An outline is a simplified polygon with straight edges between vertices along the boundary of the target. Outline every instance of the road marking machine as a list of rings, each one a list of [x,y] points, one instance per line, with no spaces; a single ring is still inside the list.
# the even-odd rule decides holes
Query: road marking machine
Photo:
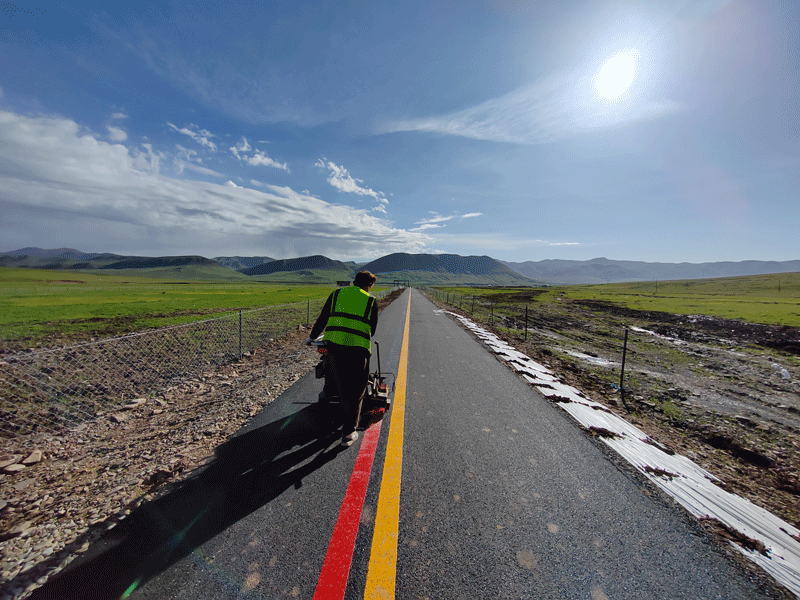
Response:
[[[376,350],[377,370],[369,374],[367,386],[362,405],[362,414],[369,412],[378,411],[384,412],[390,408],[391,402],[389,395],[388,376],[396,377],[394,373],[381,371],[379,342],[374,342]],[[316,345],[320,356],[320,361],[315,368],[315,376],[319,379],[326,379],[323,390],[319,396],[320,402],[336,402],[340,401],[336,391],[336,384],[332,381],[326,381],[330,374],[329,353],[323,340],[318,338],[311,343]]]

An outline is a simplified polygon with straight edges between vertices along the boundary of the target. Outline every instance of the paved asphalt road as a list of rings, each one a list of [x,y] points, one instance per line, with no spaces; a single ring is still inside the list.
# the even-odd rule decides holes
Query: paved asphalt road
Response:
[[[381,314],[378,335],[384,369],[397,373],[409,296],[411,300],[405,421],[397,548],[396,593],[397,599],[506,598],[614,600],[629,599],[702,599],[751,600],[770,597],[708,541],[693,522],[630,472],[617,466],[576,426],[418,291],[408,290]],[[217,461],[180,489],[138,510],[67,573],[40,589],[35,598],[117,598],[182,600],[312,598],[363,437],[351,448],[341,449],[331,414],[315,402],[322,383],[311,374],[301,379],[217,451]],[[395,410],[384,418],[359,527],[345,598],[364,597],[388,434]]]

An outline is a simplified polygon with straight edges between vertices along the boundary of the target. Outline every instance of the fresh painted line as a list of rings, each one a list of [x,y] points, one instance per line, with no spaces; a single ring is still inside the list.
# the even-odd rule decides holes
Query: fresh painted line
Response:
[[[348,486],[330,542],[313,598],[315,600],[341,600],[344,596],[352,560],[356,538],[371,471],[383,421],[381,420],[369,427],[365,432]]]
[[[380,491],[379,495],[365,592],[363,596],[365,600],[383,600],[395,597],[395,590],[400,492],[403,448],[404,425],[411,295],[410,292],[408,303],[397,377],[397,381],[392,408],[392,414]]]

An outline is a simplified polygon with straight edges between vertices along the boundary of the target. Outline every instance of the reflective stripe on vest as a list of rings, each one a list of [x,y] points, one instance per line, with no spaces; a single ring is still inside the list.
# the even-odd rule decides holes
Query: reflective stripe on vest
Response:
[[[331,303],[331,312],[325,329],[324,340],[336,344],[347,346],[363,347],[371,353],[371,330],[369,317],[375,302],[375,298],[357,286],[352,286],[345,288],[341,288],[334,291]]]

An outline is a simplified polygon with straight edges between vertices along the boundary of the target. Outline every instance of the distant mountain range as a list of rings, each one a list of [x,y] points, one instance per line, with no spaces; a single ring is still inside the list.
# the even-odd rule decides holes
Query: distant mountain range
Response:
[[[0,252],[0,257],[24,258],[28,257],[41,258],[75,259],[94,260],[100,258],[124,258],[120,255],[105,253],[86,253],[73,249],[68,248],[50,249],[44,249],[33,247],[27,247],[18,250],[7,252]]]
[[[796,272],[800,271],[800,260],[786,261],[757,261],[694,263],[653,263],[634,261],[621,261],[597,258],[586,261],[552,260],[517,262],[499,261],[524,276],[540,282],[552,284],[591,284],[641,281],[699,279]]]
[[[619,261],[600,258],[584,261],[552,260],[517,262],[498,261],[488,256],[464,256],[453,254],[416,254],[394,253],[364,264],[339,261],[320,255],[278,260],[268,257],[217,257],[210,259],[200,256],[179,256],[157,257],[126,256],[110,253],[86,253],[70,248],[48,249],[25,248],[9,252],[0,252],[0,266],[64,270],[92,270],[99,269],[161,277],[201,277],[208,280],[256,277],[260,280],[293,283],[330,283],[342,280],[351,280],[358,271],[367,270],[376,274],[382,283],[397,279],[410,281],[414,285],[445,285],[449,284],[522,286],[540,284],[587,284],[661,280],[696,279],[794,272],[800,272],[800,261],[755,261],[700,263],[652,263],[633,261]]]
[[[221,257],[214,257],[213,260],[221,265],[234,270],[241,270],[258,266],[264,263],[276,260],[273,258],[262,256],[242,257],[238,256],[230,257]]]
[[[453,254],[417,254],[395,253],[383,257],[363,265],[360,269],[367,270],[384,279],[404,279],[416,283],[448,284],[453,283],[460,283],[478,285],[531,285],[535,283],[489,256],[464,256]]]
[[[278,272],[307,271],[314,269],[348,269],[349,267],[341,261],[333,260],[321,255],[314,255],[314,256],[286,259],[274,260],[257,265],[250,268],[240,269],[241,272],[249,276],[270,274]]]

